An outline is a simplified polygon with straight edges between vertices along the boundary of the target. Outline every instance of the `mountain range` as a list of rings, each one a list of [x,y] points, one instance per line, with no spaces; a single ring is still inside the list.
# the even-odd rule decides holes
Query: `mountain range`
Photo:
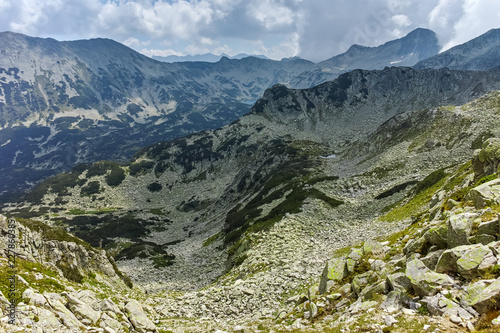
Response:
[[[175,55],[165,56],[151,56],[152,59],[160,61],[169,63],[178,62],[212,62],[212,63],[220,61],[224,57],[231,59],[241,59],[249,57],[250,55],[242,53],[238,54],[234,56],[230,56],[224,53],[217,55],[210,53],[204,53],[206,54],[193,55],[179,56]],[[254,55],[255,57],[264,59],[268,59],[265,55]]]
[[[329,80],[360,65],[359,59],[365,58],[365,69],[382,68],[395,60],[386,55],[394,52],[399,60],[405,58],[405,64],[411,64],[438,47],[433,32],[420,29],[399,40],[376,48],[366,48],[361,55],[352,49],[343,56],[333,58],[323,64],[317,64],[297,58],[276,61],[251,57],[240,59],[223,58],[216,63],[188,62],[169,64],[155,61],[111,40],[103,39],[67,42],[36,38],[7,32],[0,35],[0,88],[0,152],[3,156],[0,167],[5,179],[0,190],[4,194],[28,187],[47,176],[70,168],[77,164],[103,159],[124,161],[141,147],[201,130],[220,127],[237,119],[271,86],[278,83],[294,88],[308,88]]]

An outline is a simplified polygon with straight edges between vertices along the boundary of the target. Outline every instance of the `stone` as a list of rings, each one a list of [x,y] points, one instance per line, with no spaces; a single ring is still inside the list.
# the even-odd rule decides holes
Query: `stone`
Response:
[[[475,244],[480,244],[487,245],[491,243],[496,241],[496,237],[491,235],[485,234],[477,234],[470,237],[469,238],[470,243]]]
[[[446,224],[440,224],[440,225],[432,227],[425,233],[423,237],[424,237],[427,242],[433,245],[437,246],[441,249],[445,249],[447,247],[448,227]]]
[[[367,241],[363,243],[363,252],[366,256],[366,254],[371,254],[375,256],[383,255],[384,251],[384,247],[381,243],[377,242],[369,241]]]
[[[418,259],[413,259],[407,263],[406,274],[410,281],[415,291],[418,295],[422,297],[435,294],[438,290],[438,287],[443,288],[447,288],[452,286],[454,282],[452,278],[445,274],[437,273],[433,271],[426,267],[424,263]]]
[[[353,279],[352,284],[352,288],[354,292],[358,295],[359,295],[364,288],[377,280],[377,276],[375,272],[371,271],[369,271],[364,273],[356,275]]]
[[[382,310],[383,310],[389,313],[393,313],[398,311],[402,309],[405,305],[409,304],[410,300],[411,300],[407,293],[401,290],[396,289],[390,292],[380,306]]]
[[[450,210],[459,205],[460,204],[456,201],[450,198],[450,199],[447,200],[446,205],[449,210]]]
[[[396,323],[398,322],[393,316],[389,315],[387,315],[386,317],[385,315],[384,322],[386,326],[391,326]]]
[[[118,307],[113,301],[112,299],[108,298],[106,299],[104,299],[100,304],[100,310],[106,312],[121,313],[120,309]]]
[[[71,295],[67,295],[68,302],[67,306],[75,315],[81,322],[88,325],[92,324],[96,324],[100,318],[101,314],[93,309],[87,304],[76,298]]]
[[[471,245],[464,245],[455,247],[451,249],[445,250],[440,257],[436,265],[435,270],[438,273],[454,273],[458,272],[457,261],[466,253],[474,249],[481,247],[483,245],[477,244]]]
[[[421,259],[421,260],[429,269],[434,270],[435,270],[437,263],[442,254],[443,254],[444,250],[436,250],[438,251],[429,252],[427,256],[422,258]]]
[[[492,325],[496,326],[500,326],[500,316],[496,317],[498,318],[493,319],[491,323],[492,323]]]
[[[37,311],[38,313],[38,317],[43,320],[40,320],[37,324],[37,326],[42,328],[45,331],[49,332],[58,328],[62,325],[62,324],[53,312],[43,308],[38,308]]]
[[[418,237],[415,239],[407,243],[405,247],[403,248],[403,252],[406,256],[412,253],[419,252],[419,253],[423,250],[427,243],[427,240],[422,236],[423,237]]]
[[[143,310],[139,302],[135,300],[131,300],[126,304],[124,309],[130,321],[136,330],[141,333],[152,332],[157,332],[156,326],[146,315]]]
[[[103,328],[110,328],[114,330],[115,331],[119,331],[123,329],[122,325],[115,319],[111,317],[105,313],[103,313],[100,320],[100,327]]]
[[[304,319],[309,319],[310,321],[313,317],[314,319],[318,313],[318,309],[317,305],[313,302],[309,302],[304,303]],[[311,316],[312,314],[312,318]]]
[[[500,179],[495,179],[480,185],[470,190],[466,198],[474,203],[475,209],[482,209],[489,206],[500,204]]]
[[[469,245],[470,243],[468,239],[471,234],[473,222],[478,215],[474,213],[462,213],[457,215],[452,215],[448,221],[447,226],[448,226],[447,239],[447,243],[448,249],[463,245]]]
[[[406,291],[410,289],[411,287],[411,282],[409,278],[404,273],[400,272],[399,273],[395,273],[390,275],[386,277],[387,286],[389,291],[396,290],[402,290]]]
[[[357,248],[352,248],[347,258],[351,259],[357,262],[359,262],[363,256],[363,249]]]
[[[479,275],[478,270],[484,271],[494,266],[497,262],[497,260],[488,246],[482,246],[476,247],[466,252],[456,261],[458,273],[467,279],[471,279]]]
[[[476,179],[478,179],[483,176],[496,173],[498,170],[498,166],[500,158],[500,153],[499,149],[500,141],[498,138],[488,138],[483,144],[482,148],[474,151],[472,159],[472,165]]]
[[[498,218],[497,218],[493,220],[480,223],[477,229],[477,234],[484,234],[494,236],[498,236],[499,232],[499,222]]]
[[[472,306],[479,314],[482,314],[489,311],[494,309],[500,300],[500,277],[488,285],[484,280],[475,283],[467,287],[463,296],[461,300],[461,304],[468,306]]]
[[[307,301],[308,300],[307,296],[303,294],[299,294],[291,297],[287,299],[286,303],[291,304],[293,304],[298,305],[303,303]]]
[[[446,316],[448,317],[453,316],[457,316],[465,320],[469,320],[474,318],[474,315],[464,309],[457,303],[452,300],[441,294],[429,297],[425,297],[422,301],[422,303],[425,303],[430,314],[436,316]]]
[[[453,316],[450,316],[450,321],[453,323],[458,325],[458,324],[462,323],[462,319],[459,317],[455,315],[451,315]]]
[[[359,295],[360,298],[364,300],[368,300],[373,299],[375,295],[381,295],[385,294],[387,289],[386,282],[385,280],[384,280],[372,285],[367,286],[363,289]]]
[[[36,293],[30,288],[28,288],[23,292],[22,297],[23,299],[27,299],[29,300],[29,304],[32,305],[39,307],[47,307],[48,303],[46,299],[42,294]]]

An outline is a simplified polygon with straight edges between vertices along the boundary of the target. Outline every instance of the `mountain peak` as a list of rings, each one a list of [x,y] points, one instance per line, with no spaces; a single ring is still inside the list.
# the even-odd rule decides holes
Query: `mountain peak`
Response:
[[[491,29],[485,33],[467,42],[451,48],[441,53],[419,62],[414,67],[419,69],[426,68],[435,68],[433,69],[448,67],[446,68],[461,70],[488,70],[500,65],[500,29]]]
[[[402,38],[391,41],[377,47],[368,47],[355,44],[350,47],[346,52],[319,63],[324,69],[331,70],[339,70],[344,71],[355,68],[360,69],[382,69],[389,66],[413,66],[420,60],[425,59],[438,53],[439,47],[437,37],[433,31],[423,28],[419,28],[414,30]]]

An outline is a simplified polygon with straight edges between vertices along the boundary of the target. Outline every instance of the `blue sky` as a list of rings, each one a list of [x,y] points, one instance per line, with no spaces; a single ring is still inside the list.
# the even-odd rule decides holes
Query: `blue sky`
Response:
[[[233,56],[238,53],[263,54],[274,59],[298,56],[315,61],[323,60],[347,50],[349,46],[355,43],[368,46],[376,46],[393,39],[399,38],[418,27],[429,28],[436,32],[444,49],[464,42],[500,25],[500,1],[494,0],[288,0],[162,0],[116,1],[92,0],[0,0],[0,31],[12,31],[40,37],[51,37],[61,40],[84,39],[98,37],[111,38],[149,56],[184,55],[210,52],[216,54],[225,53]]]

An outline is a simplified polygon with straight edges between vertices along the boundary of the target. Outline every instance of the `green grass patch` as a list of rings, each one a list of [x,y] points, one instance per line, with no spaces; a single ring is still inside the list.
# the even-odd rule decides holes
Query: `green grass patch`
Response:
[[[203,243],[203,247],[207,247],[208,246],[214,242],[221,236],[221,232],[218,233],[206,239]]]
[[[498,179],[498,175],[497,174],[493,174],[480,178],[475,185],[476,186],[478,186],[493,180]]]
[[[380,218],[380,221],[386,221],[388,222],[399,221],[419,215],[427,209],[430,200],[435,192],[439,190],[444,184],[447,178],[442,178],[439,176],[440,180],[434,183],[435,177],[433,180],[434,184],[429,186],[422,187],[422,189],[414,194],[414,196],[405,204],[394,208]],[[431,182],[427,182],[428,185]]]

